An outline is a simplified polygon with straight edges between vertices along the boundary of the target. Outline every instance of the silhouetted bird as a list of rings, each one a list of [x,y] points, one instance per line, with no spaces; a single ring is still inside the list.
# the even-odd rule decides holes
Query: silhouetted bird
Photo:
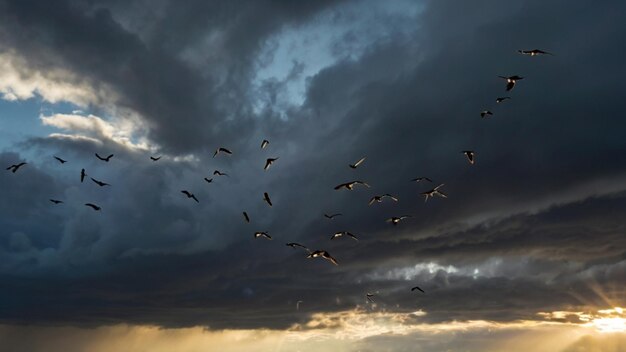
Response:
[[[335,265],[339,265],[338,264],[337,260],[330,255],[327,251],[321,250],[315,250],[308,255],[307,258],[316,258],[320,257],[329,261]]]
[[[484,117],[488,116],[486,117],[491,116],[494,114],[492,112],[488,110],[485,110],[480,113],[481,117],[482,118],[486,118]]]
[[[444,184],[441,184],[439,185],[433,189],[425,192],[420,193],[425,196],[425,201],[426,203],[429,197],[431,198],[435,196],[438,196],[443,198],[447,198],[447,195],[440,191],[439,190],[440,187],[444,186]]]
[[[516,75],[507,77],[503,76],[497,76],[500,78],[507,80],[506,91],[509,91],[513,89],[517,81],[522,79],[524,78]]]
[[[87,175],[84,168],[82,169],[81,170],[80,176],[81,184],[84,180],[85,176],[87,176]]]
[[[299,307],[301,303],[304,303],[302,302],[304,301],[300,300],[296,302],[296,309],[299,310]]]
[[[367,300],[371,302],[371,303],[375,303],[373,299],[373,298],[375,295],[370,293],[366,293],[366,296]]]
[[[62,164],[66,163],[67,161],[59,157],[55,156],[53,156],[54,158]]]
[[[272,238],[267,232],[255,232],[254,235],[255,240],[256,238],[263,237],[269,240],[273,239]]]
[[[496,103],[500,103],[508,99],[511,99],[511,97],[507,96],[505,97],[499,97],[496,99]]]
[[[110,184],[103,182],[97,180],[93,178],[91,178],[92,181],[101,187],[104,186],[110,186]]]
[[[49,200],[49,201],[55,204],[60,204],[64,202],[60,200],[50,199]]]
[[[100,160],[107,162],[111,161],[109,160],[115,155],[111,154],[105,158],[101,157],[98,153],[95,153],[95,156]]]
[[[90,203],[85,203],[85,206],[89,207],[96,211],[100,211],[101,209],[102,208],[94,204]]]
[[[332,240],[339,237],[346,236],[350,237],[355,240],[358,241],[358,238],[353,234],[347,231],[343,231],[339,232],[336,232],[336,233],[332,235],[330,239]]]
[[[267,170],[275,161],[279,159],[278,157],[276,158],[267,158],[264,168],[264,170]]]
[[[469,162],[469,163],[473,165],[475,162],[475,152],[470,150],[465,150],[467,151],[462,151],[463,154],[465,154]]]
[[[349,167],[353,169],[355,169],[361,164],[364,162],[366,158],[364,157],[362,158],[355,163],[353,164],[349,164]]]
[[[530,50],[518,50],[519,53],[525,55],[533,56],[542,55],[549,55],[554,56],[553,54],[539,49],[534,49]]]
[[[420,291],[423,293],[425,293],[425,291],[423,291],[420,287],[416,286],[412,288],[411,291],[419,290]]]
[[[344,215],[340,213],[334,213],[336,214],[327,215],[329,214],[324,214],[325,217],[332,220],[333,219],[338,216]]]
[[[358,181],[353,181],[337,185],[334,189],[337,190],[344,188],[348,190],[353,190],[354,186],[357,185],[362,185],[368,187],[366,188],[370,188],[370,186],[366,183],[362,181],[360,181],[356,180]]]
[[[426,177],[418,177],[411,180],[413,182],[418,182],[418,183],[422,181],[432,182],[432,180],[430,178]]]
[[[371,198],[369,202],[369,205],[371,205],[374,203],[381,203],[384,198],[389,198],[397,203],[398,199],[390,194],[384,194],[382,195],[376,195]]]
[[[228,178],[228,174],[220,172],[219,170],[215,170],[213,173],[213,175],[223,176],[227,176]]]
[[[20,162],[22,163],[12,165],[6,168],[6,170],[10,170],[12,173],[16,173],[18,170],[18,169],[27,164],[26,162]]]
[[[244,211],[243,214],[245,221],[249,223],[250,221],[250,219],[247,213],[247,212]]]
[[[264,199],[270,207],[271,205],[272,207],[272,203],[271,201],[268,193],[266,192],[264,192]]]
[[[213,157],[216,157],[218,154],[223,153],[227,154],[228,155],[232,155],[232,152],[228,149],[221,147],[217,149],[214,154]]]
[[[157,161],[161,159],[161,156],[157,157],[150,156],[150,159],[153,161]]]
[[[261,149],[265,149],[269,144],[269,141],[265,139],[264,139],[261,144]]]
[[[289,243],[288,243],[285,245],[291,247],[295,249],[297,247],[303,248],[305,250],[310,253],[311,251],[305,246],[298,243],[293,242]]]
[[[412,218],[411,217],[410,215],[402,215],[404,216],[396,217],[392,217],[386,220],[386,221],[392,223],[390,224],[396,225],[401,221],[408,218]]]
[[[195,195],[186,190],[183,190],[180,192],[184,194],[188,197],[186,198],[190,198],[194,200],[198,203],[199,203],[198,199],[195,196]]]
[[[212,183],[213,181],[213,180],[211,177],[210,179],[206,177],[203,179],[208,183]]]

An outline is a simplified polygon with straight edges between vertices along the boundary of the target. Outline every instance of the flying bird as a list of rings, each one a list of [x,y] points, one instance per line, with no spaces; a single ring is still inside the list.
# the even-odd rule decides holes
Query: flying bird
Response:
[[[362,158],[355,163],[353,164],[349,164],[349,167],[353,169],[355,169],[361,164],[364,162],[366,158],[364,157]]]
[[[371,293],[366,293],[366,296],[367,300],[371,302],[371,303],[375,303],[373,299],[373,298],[375,295]]]
[[[110,186],[110,184],[97,180],[93,178],[91,178],[92,181],[101,187],[106,186]]]
[[[305,246],[298,243],[292,242],[290,243],[286,243],[286,247],[287,246],[291,247],[295,249],[297,247],[303,248],[305,250],[310,253],[311,251]]]
[[[150,156],[150,159],[153,161],[157,161],[161,159],[161,156],[156,157]]]
[[[49,200],[49,201],[55,204],[60,204],[64,202],[60,200],[50,199]]]
[[[255,232],[254,234],[254,238],[264,237],[268,239],[268,240],[272,240],[271,236],[266,232]]]
[[[16,173],[18,170],[18,169],[27,164],[26,162],[20,162],[22,163],[12,165],[6,168],[6,170],[10,170],[12,173]]]
[[[98,153],[95,153],[95,156],[100,160],[107,162],[111,161],[110,160],[114,155],[115,154],[111,154],[105,158],[101,157]]]
[[[94,204],[90,203],[85,203],[84,205],[91,208],[96,211],[100,211],[101,209],[102,208]]]
[[[425,291],[420,288],[421,287],[416,286],[412,288],[411,287],[411,291],[419,290],[420,291],[423,293],[425,293]]]
[[[211,177],[210,179],[206,177],[204,177],[204,180],[208,183],[212,183],[213,181],[213,180]]]
[[[271,201],[268,193],[266,192],[264,192],[264,198],[262,198],[266,201],[264,202],[267,202],[270,207],[272,206],[272,202]]]
[[[264,170],[267,170],[275,161],[279,159],[278,157],[276,158],[267,158],[264,168]]]
[[[247,213],[247,212],[244,211],[243,214],[245,221],[249,223],[250,221],[250,219]]]
[[[354,186],[357,185],[362,185],[368,187],[366,188],[370,188],[370,186],[366,183],[365,182],[356,180],[356,181],[347,182],[347,183],[340,184],[334,187],[335,190],[340,190],[338,189],[344,188],[348,190],[353,190]]]
[[[329,261],[335,265],[339,265],[338,264],[337,260],[330,255],[327,251],[321,250],[315,250],[308,255],[307,258],[316,258],[320,257]]]
[[[190,198],[194,200],[198,203],[199,203],[198,199],[195,196],[195,195],[186,190],[183,190],[180,192],[184,194],[188,197],[186,198]]]
[[[218,154],[223,153],[227,154],[228,155],[232,155],[233,153],[228,149],[221,147],[217,149],[214,154],[213,157],[216,157]]]
[[[462,151],[463,154],[465,154],[469,162],[469,163],[473,165],[475,162],[475,152],[470,150],[465,150],[467,151]]]
[[[507,80],[506,91],[509,91],[513,89],[515,85],[518,80],[522,80],[524,78],[517,75],[513,75],[515,76],[504,77],[506,76],[499,76],[497,77]]]
[[[54,158],[62,164],[66,163],[67,161],[59,157],[55,156],[53,156]]]
[[[480,113],[482,119],[483,118],[488,117],[493,115],[493,113],[492,112],[488,110],[485,110]]]
[[[325,217],[332,220],[333,219],[338,216],[344,215],[340,213],[334,213],[336,214],[327,215],[329,214],[324,214],[324,218]]]
[[[496,99],[496,103],[500,103],[508,99],[511,99],[511,97],[507,96],[503,97],[499,97]]]
[[[302,303],[304,302],[300,300],[296,302],[296,309],[299,310],[300,303]]]
[[[381,203],[384,198],[389,198],[397,203],[398,199],[390,194],[384,194],[382,195],[376,195],[371,198],[369,202],[369,205],[371,205],[374,203]]]
[[[429,178],[427,177],[418,177],[416,178],[415,178],[410,181],[415,182],[417,182],[418,183],[422,181],[432,182],[433,181]]]
[[[438,196],[443,198],[447,198],[447,195],[438,189],[445,185],[443,184],[441,184],[431,190],[424,192],[420,193],[425,196],[425,202],[427,201],[429,197],[432,198],[435,196]]]
[[[87,176],[87,175],[84,168],[82,169],[81,170],[80,176],[81,184],[84,180],[85,176]]]
[[[215,170],[213,173],[213,175],[223,176],[227,176],[228,178],[228,174],[220,172],[219,170]]]
[[[342,232],[337,232],[331,236],[330,240],[344,236],[346,236],[350,237],[355,240],[358,241],[358,238],[353,234],[347,231],[340,231]]]
[[[523,55],[535,56],[542,55],[549,55],[554,56],[553,54],[539,49],[533,49],[531,50],[518,50],[518,54],[519,53]]]
[[[402,215],[404,216],[396,217],[392,217],[386,220],[386,221],[392,223],[390,224],[396,225],[401,221],[408,218],[412,218],[411,217],[410,215]]]
[[[261,149],[265,149],[269,144],[269,141],[265,139],[264,139],[261,144]]]

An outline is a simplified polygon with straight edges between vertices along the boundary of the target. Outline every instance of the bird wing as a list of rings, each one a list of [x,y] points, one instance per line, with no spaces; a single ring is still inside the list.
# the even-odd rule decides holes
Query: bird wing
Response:
[[[356,237],[357,236],[349,232],[346,232],[346,235],[352,238],[357,241],[358,241],[358,238]]]
[[[425,293],[420,287],[416,286],[412,288],[411,291],[418,290],[422,292],[423,293]]]
[[[335,190],[338,190],[342,188],[347,188],[350,183],[344,183],[340,184],[334,187]]]
[[[357,167],[362,163],[364,162],[366,158],[364,157],[362,158],[356,162],[356,163],[352,166]]]
[[[372,205],[375,201],[376,203],[376,198],[375,196],[371,198],[368,204],[368,205]]]
[[[244,217],[247,222],[250,222],[250,219],[247,213],[247,212],[244,211],[243,214]]]
[[[232,155],[232,151],[231,151],[228,149],[220,147],[219,150],[227,154]]]

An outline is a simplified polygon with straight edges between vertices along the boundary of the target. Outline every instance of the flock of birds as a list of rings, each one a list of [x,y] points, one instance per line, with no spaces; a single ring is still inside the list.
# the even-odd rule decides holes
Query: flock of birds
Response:
[[[290,242],[285,245],[294,248],[300,248],[307,252],[306,258],[322,258],[335,265],[339,265],[338,261],[326,250],[311,250],[307,246],[294,242]],[[446,194],[440,189],[445,185],[443,183],[421,193],[426,203],[429,198],[447,198]],[[358,187],[370,188],[369,184],[360,180],[355,180],[339,184],[333,189],[351,191]],[[505,91],[510,92],[523,77],[516,75],[511,76],[498,76],[506,81]],[[369,201],[369,205],[382,202],[386,199],[397,202],[399,198],[387,193],[380,195],[374,195]],[[519,54],[531,56],[548,55],[554,54],[538,49],[518,50]],[[346,231],[341,231],[333,234],[330,238],[332,240],[343,237],[348,237],[358,242],[358,237],[353,233]],[[385,221],[396,226],[402,221],[412,217],[409,215],[393,216]],[[462,151],[470,165],[474,165],[476,152],[471,149]],[[234,154],[231,150],[220,146],[213,154],[214,158],[221,154],[229,156]],[[15,173],[28,163],[21,162],[5,168],[10,172]],[[259,231],[254,233],[254,239],[262,238],[272,240],[271,235],[266,231]],[[104,157],[95,152],[95,158],[108,163],[114,157],[113,153]],[[187,190],[181,190],[182,195],[199,203],[198,198],[191,192]],[[279,158],[266,158],[264,170],[268,170]],[[352,169],[358,169],[367,159],[363,157],[353,164],[347,165]],[[434,183],[429,177],[418,177],[411,180],[413,182],[423,182]],[[89,177],[95,184],[101,187],[110,186],[108,183]],[[513,98],[509,96],[496,97],[496,103],[500,104]],[[96,211],[101,211],[101,207],[93,203],[85,203],[84,205]],[[490,110],[485,110],[480,113],[481,118],[487,118],[494,115]],[[80,170],[80,182],[82,183],[88,176],[84,168]],[[262,199],[271,207],[272,203],[269,194],[265,192]],[[333,214],[324,214],[324,217],[330,220],[342,215],[340,212]],[[212,176],[227,176],[229,175],[216,169]],[[56,205],[64,203],[61,199],[49,199],[51,203]],[[261,142],[261,149],[267,148],[270,142],[266,139]],[[250,223],[250,218],[247,212],[243,211],[244,222]],[[62,165],[68,161],[56,156],[52,156]],[[366,296],[367,300],[373,302],[374,294],[368,292]],[[159,161],[162,156],[149,156],[153,162]],[[418,291],[425,293],[419,286],[411,287],[411,291]],[[213,178],[204,177],[206,183],[213,183]],[[297,301],[298,308],[302,301]]]

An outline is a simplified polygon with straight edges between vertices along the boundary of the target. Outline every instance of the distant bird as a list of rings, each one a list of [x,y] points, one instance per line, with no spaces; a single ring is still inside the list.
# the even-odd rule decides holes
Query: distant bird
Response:
[[[264,168],[264,170],[267,170],[275,161],[279,159],[278,157],[274,158],[267,158]]]
[[[372,297],[376,296],[375,295],[371,293],[366,293],[366,296],[367,300],[371,302],[371,303],[375,303]]]
[[[60,204],[64,202],[60,200],[50,199],[49,200],[49,201],[55,204]]]
[[[366,158],[364,157],[362,158],[355,163],[353,164],[349,164],[349,167],[353,169],[355,169],[361,164],[364,162]]]
[[[96,211],[100,211],[101,209],[102,208],[94,204],[90,203],[85,203],[84,205],[91,208]]]
[[[518,54],[519,53],[523,55],[535,56],[540,55],[549,55],[554,56],[553,54],[539,49],[533,49],[531,50],[518,50]]]
[[[62,164],[66,163],[67,161],[59,157],[55,156],[53,156],[54,158]]]
[[[211,177],[210,179],[206,177],[204,177],[204,180],[208,183],[212,183],[213,181],[213,180]]]
[[[266,192],[264,192],[264,197],[263,199],[267,202],[269,206],[272,206],[272,202],[271,201],[268,193]]]
[[[340,231],[342,232],[337,232],[331,236],[330,240],[344,236],[346,236],[350,237],[355,240],[358,241],[358,238],[353,234],[347,231]]]
[[[509,91],[513,89],[515,85],[518,80],[522,80],[524,78],[517,75],[513,75],[515,76],[504,77],[506,76],[497,76],[500,78],[507,80],[506,91]]]
[[[18,169],[27,164],[26,162],[20,162],[22,163],[12,165],[6,168],[6,170],[10,170],[12,173],[16,173],[18,170]]]
[[[488,110],[485,110],[480,113],[481,117],[482,118],[486,118],[484,117],[488,116],[486,117],[491,116],[494,114],[492,112]]]
[[[397,203],[398,199],[390,194],[384,194],[382,195],[376,195],[371,198],[369,202],[369,205],[371,205],[374,203],[381,203],[384,198],[389,198]]]
[[[426,177],[418,177],[411,180],[413,182],[418,182],[418,183],[422,181],[432,182],[432,180],[430,178]]]
[[[425,196],[425,202],[427,201],[429,197],[432,198],[435,196],[438,196],[443,198],[447,198],[447,195],[440,191],[438,189],[445,185],[443,184],[441,184],[431,190],[424,192],[420,193]]]
[[[87,175],[84,168],[82,169],[81,170],[80,176],[81,184],[84,180],[85,176],[87,176]]]
[[[233,153],[228,149],[221,147],[217,149],[214,154],[213,157],[216,157],[218,154],[223,153],[227,154],[228,155],[232,155]]]
[[[264,139],[261,144],[261,149],[265,149],[269,144],[269,141],[265,139]]]
[[[199,203],[198,199],[195,196],[195,195],[186,190],[183,190],[180,192],[184,194],[188,197],[186,198],[190,198],[194,200],[198,203]]]
[[[300,303],[302,303],[304,302],[300,300],[296,302],[296,309],[299,310]]]
[[[420,291],[423,293],[425,293],[425,291],[420,288],[421,287],[416,286],[412,288],[411,287],[411,291],[419,290]]]
[[[370,188],[370,186],[366,183],[362,181],[358,181],[357,179],[357,181],[353,181],[341,184],[338,185],[333,188],[336,190],[340,190],[338,189],[344,188],[348,190],[353,190],[354,186],[357,185],[362,185],[368,187],[366,188]]]
[[[462,151],[462,152],[467,158],[469,162],[469,163],[473,165],[475,162],[475,152],[470,150],[464,150],[466,151]]]
[[[293,242],[289,243],[288,243],[285,245],[291,247],[295,249],[297,247],[303,248],[305,250],[310,253],[311,251],[305,246],[298,243]]]
[[[243,214],[245,221],[249,223],[250,221],[250,219],[247,213],[247,212],[244,211]]]
[[[315,250],[308,255],[307,258],[316,258],[320,257],[329,261],[335,265],[339,265],[338,264],[337,260],[330,255],[327,251],[321,250]]]
[[[329,214],[324,214],[324,218],[325,217],[332,220],[333,219],[338,216],[344,215],[340,213],[334,213],[336,214],[327,215]]]
[[[111,161],[110,160],[114,155],[115,154],[111,154],[105,158],[101,157],[98,153],[95,153],[95,156],[100,160],[107,162]]]
[[[92,181],[101,187],[106,186],[110,186],[110,184],[97,180],[93,178],[91,178]]]
[[[401,221],[408,218],[412,218],[411,217],[410,215],[402,215],[404,216],[396,217],[392,217],[386,220],[386,221],[392,223],[390,224],[396,225]]]
[[[496,99],[496,103],[500,103],[508,99],[511,99],[511,97],[507,96],[503,97],[499,97]]]
[[[255,232],[254,234],[254,238],[264,237],[270,240],[272,239],[270,235],[266,232]]]
[[[215,170],[213,173],[213,175],[223,176],[227,176],[228,178],[228,174],[220,172],[219,170]]]
[[[162,156],[156,157],[150,156],[150,158],[152,161],[156,161],[160,160]]]

